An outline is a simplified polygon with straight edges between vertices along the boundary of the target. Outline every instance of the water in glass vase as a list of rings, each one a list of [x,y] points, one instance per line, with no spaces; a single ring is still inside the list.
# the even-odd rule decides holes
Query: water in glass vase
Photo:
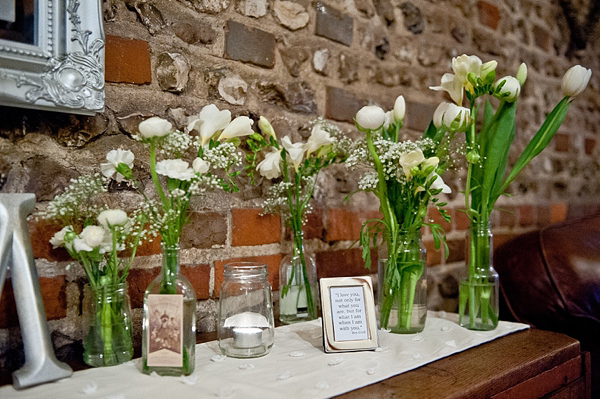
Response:
[[[280,314],[279,318],[282,323],[289,324],[312,320],[318,318],[318,289],[315,257],[311,254],[303,252],[304,266],[298,250],[294,249],[294,254],[289,254],[284,257],[280,265]]]

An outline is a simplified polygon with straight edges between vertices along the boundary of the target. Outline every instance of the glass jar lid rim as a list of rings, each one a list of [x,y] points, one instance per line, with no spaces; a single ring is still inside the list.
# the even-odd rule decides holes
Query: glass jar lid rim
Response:
[[[267,265],[263,263],[243,261],[236,262],[232,262],[225,264],[224,272],[228,274],[253,274],[267,274]]]

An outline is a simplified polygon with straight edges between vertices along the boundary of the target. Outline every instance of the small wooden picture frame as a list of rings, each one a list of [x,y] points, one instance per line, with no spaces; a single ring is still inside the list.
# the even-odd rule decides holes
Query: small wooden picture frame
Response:
[[[350,351],[373,350],[379,347],[379,341],[372,281],[368,275],[358,277],[322,278],[320,284],[324,349],[326,353]]]

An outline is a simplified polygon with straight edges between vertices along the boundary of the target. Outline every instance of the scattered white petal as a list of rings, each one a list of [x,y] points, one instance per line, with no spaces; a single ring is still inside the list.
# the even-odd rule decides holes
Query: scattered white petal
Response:
[[[446,311],[445,311],[442,310],[437,312],[437,317],[440,318],[446,318],[447,314]]]
[[[287,371],[283,373],[279,375],[278,375],[277,379],[280,380],[284,380],[288,379],[293,376],[294,376],[294,373],[291,371]]]
[[[441,330],[442,331],[448,331],[452,328],[451,327],[446,325],[442,327]]]
[[[422,335],[418,333],[413,337],[412,336],[412,340],[415,341],[422,341],[423,339]]]
[[[456,341],[454,340],[449,340],[451,341],[447,341],[444,343],[448,346],[453,347],[457,347]]]
[[[150,373],[150,377],[160,377],[160,375],[156,372],[154,371]]]
[[[375,352],[384,352],[388,350],[388,347],[379,347],[375,349]]]
[[[413,353],[412,358],[416,360],[418,359],[421,359],[423,356],[422,355],[417,353],[418,354],[414,354]]]
[[[221,354],[219,355],[214,355],[209,359],[213,362],[220,362],[224,360],[225,360],[226,356]]]
[[[185,376],[182,375],[180,378],[180,382],[187,385],[195,385],[198,379],[198,377],[197,375],[193,375]]]
[[[92,394],[96,392],[98,387],[96,383],[95,382],[91,382],[80,390],[81,393],[88,395]]]
[[[328,383],[325,381],[321,381],[316,384],[315,387],[319,389],[324,390],[328,389],[330,387]]]
[[[253,364],[247,363],[239,366],[239,369],[242,370],[250,370],[255,368],[255,365]]]
[[[294,352],[290,352],[289,355],[291,357],[301,357],[305,356],[305,352],[299,351],[292,351]]]
[[[391,332],[391,329],[381,328],[380,331],[385,332]]]
[[[379,372],[379,368],[374,367],[372,368],[367,369],[366,373],[369,375],[373,375]]]
[[[328,363],[329,366],[334,366],[339,364],[343,362],[344,359],[341,357],[335,357],[335,358],[330,360]]]

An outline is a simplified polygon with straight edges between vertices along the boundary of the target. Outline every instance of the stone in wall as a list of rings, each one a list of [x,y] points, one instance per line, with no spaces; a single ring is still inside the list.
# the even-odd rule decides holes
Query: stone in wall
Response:
[[[249,27],[241,23],[230,20],[227,24],[228,30],[226,34],[225,52],[228,57],[232,59],[251,63],[269,68],[273,68],[275,64],[275,53],[276,43],[274,35],[268,32],[262,30]]]
[[[343,44],[351,47],[353,39],[353,33],[354,21],[352,17],[326,5],[323,1],[318,1],[316,4],[317,17],[316,22],[316,34],[318,35]]]
[[[196,10],[200,12],[214,14],[218,14],[228,9],[231,3],[231,0],[190,0]]]
[[[158,56],[156,68],[156,74],[160,87],[164,90],[176,93],[180,93],[184,91],[187,85],[189,78],[189,73],[191,68],[189,62],[185,56],[179,53],[163,53]]]
[[[183,41],[189,44],[211,44],[217,39],[217,32],[212,26],[206,23],[201,23],[198,21],[190,21],[182,20],[174,23],[171,28],[174,34]]]
[[[314,52],[312,63],[314,70],[320,74],[327,76],[329,72],[329,50],[325,48],[326,49],[319,49]]]
[[[232,74],[227,76],[223,77],[219,80],[218,89],[220,95],[229,103],[233,105],[243,105],[245,102],[247,93],[248,85],[238,74]]]
[[[421,10],[417,6],[410,2],[405,2],[400,5],[400,8],[402,11],[404,19],[403,23],[405,28],[414,34],[418,34],[422,33],[425,29],[425,22]]]
[[[289,72],[292,76],[297,77],[300,75],[300,71],[305,63],[309,59],[309,54],[308,50],[302,47],[296,46],[291,46],[280,50],[280,54],[283,62]]]
[[[354,1],[356,9],[361,13],[368,18],[374,17],[375,13],[374,7],[371,1],[372,0],[356,0]]]
[[[376,11],[379,16],[388,26],[394,23],[396,19],[394,12],[394,6],[392,2],[388,0],[373,0]]]
[[[268,11],[268,5],[267,0],[244,0],[239,6],[243,14],[249,17],[258,18],[262,17],[266,15]]]
[[[338,72],[339,74],[339,80],[347,84],[351,83],[358,80],[359,76],[358,77],[359,62],[355,57],[344,54],[340,54],[339,59],[339,68]]]
[[[127,7],[134,9],[139,19],[152,35],[156,34],[156,33],[161,31],[165,27],[165,22],[162,14],[158,8],[151,4],[145,1],[137,1],[132,4],[130,2]]]
[[[313,114],[317,112],[317,105],[315,99],[315,94],[308,83],[304,82],[293,82],[284,86],[276,83],[262,82],[257,85],[259,95],[261,100],[273,104],[282,105],[292,111],[307,114]]]
[[[290,1],[284,1],[276,0],[273,6],[273,13],[279,23],[290,30],[295,31],[304,27],[309,23],[309,15],[305,8],[301,5]]]

